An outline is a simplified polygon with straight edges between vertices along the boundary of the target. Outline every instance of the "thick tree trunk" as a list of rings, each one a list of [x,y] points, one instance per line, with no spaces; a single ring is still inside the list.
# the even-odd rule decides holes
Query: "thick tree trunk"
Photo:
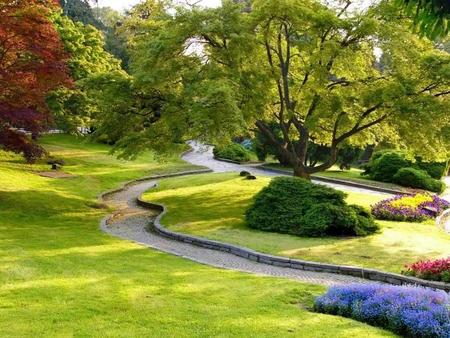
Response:
[[[310,174],[303,171],[299,170],[299,168],[294,168],[294,176],[296,177],[300,177],[305,179],[311,181],[311,177]]]

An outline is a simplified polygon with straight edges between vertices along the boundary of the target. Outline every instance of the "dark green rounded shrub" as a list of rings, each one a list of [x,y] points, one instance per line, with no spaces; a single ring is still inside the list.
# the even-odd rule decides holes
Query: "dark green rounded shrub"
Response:
[[[380,230],[380,226],[376,223],[374,217],[370,211],[361,206],[352,204],[348,206],[354,211],[358,221],[354,227],[355,235],[360,236],[364,236],[372,234],[377,232]]]
[[[378,228],[369,212],[357,206],[350,206],[345,203],[346,194],[341,191],[322,185],[316,184],[300,178],[284,177],[277,177],[272,180],[270,184],[254,196],[254,203],[246,210],[246,217],[247,225],[252,228],[267,231],[292,234],[307,237],[313,237],[349,235],[365,235],[375,232]]]
[[[393,182],[403,186],[420,189],[428,190],[434,192],[440,193],[445,190],[445,185],[443,181],[434,179],[425,171],[412,168],[402,168],[395,174]]]
[[[219,145],[214,147],[213,152],[214,156],[220,158],[227,159],[239,162],[243,162],[250,161],[250,152],[241,145],[237,143],[232,143],[225,145]]]
[[[425,171],[433,178],[439,180],[444,176],[446,167],[446,163],[440,162],[424,162],[419,158],[417,158],[417,163],[418,169],[424,170]]]
[[[369,165],[370,169],[370,173],[368,175],[371,179],[379,181],[388,182],[393,182],[393,178],[399,169],[409,167],[412,163],[406,159],[404,153],[399,151],[384,151],[382,155],[371,162],[373,162]]]
[[[268,154],[266,149],[259,139],[257,138],[255,138],[252,140],[253,144],[253,148],[258,160],[264,162],[266,159]]]
[[[347,205],[343,206],[339,206],[328,203],[322,203],[316,205],[309,210],[302,221],[302,233],[299,235],[306,237],[322,237],[327,235],[338,236],[357,235],[352,230],[358,221],[358,220],[354,212]]]

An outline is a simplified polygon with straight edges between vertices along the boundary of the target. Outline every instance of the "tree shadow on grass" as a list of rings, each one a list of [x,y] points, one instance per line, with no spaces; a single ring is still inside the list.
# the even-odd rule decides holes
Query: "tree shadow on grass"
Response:
[[[117,336],[118,332],[127,332],[132,336],[177,336],[189,337],[218,335],[244,337],[255,336],[278,337],[314,337],[331,335],[337,337],[361,336],[380,337],[395,337],[385,331],[372,328],[354,321],[331,316],[310,313],[304,309],[292,305],[292,290],[296,289],[295,303],[302,302],[324,292],[324,288],[275,278],[255,276],[243,273],[212,268],[153,250],[132,247],[128,244],[119,248],[112,244],[107,249],[96,254],[79,252],[67,253],[52,257],[35,257],[36,264],[42,267],[28,280],[11,281],[3,298],[10,309],[0,321],[11,321],[17,324],[15,335],[20,335],[39,327],[41,335],[55,335],[62,329],[59,323],[68,329],[86,336],[93,336],[101,328],[103,336]]]
[[[64,196],[53,191],[31,190],[7,192],[0,191],[0,224],[4,230],[0,240],[7,240],[23,247],[44,247],[52,242],[54,247],[80,245],[83,241],[87,245],[100,244],[108,241],[103,237],[91,237],[93,231],[98,231],[100,219],[105,215],[107,211],[92,208],[87,205],[85,200],[79,198]],[[58,241],[63,237],[65,241]]]

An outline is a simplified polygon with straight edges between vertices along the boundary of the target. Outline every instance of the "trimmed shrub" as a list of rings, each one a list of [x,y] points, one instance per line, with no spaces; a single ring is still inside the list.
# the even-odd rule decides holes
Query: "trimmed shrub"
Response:
[[[380,231],[380,226],[376,223],[374,218],[370,211],[363,207],[358,205],[348,205],[354,212],[356,216],[357,221],[354,227],[355,235],[360,236],[366,236]]]
[[[445,163],[433,162],[422,162],[421,157],[416,157],[416,163],[413,163],[406,158],[406,152],[395,150],[384,150],[374,154],[369,162],[363,168],[366,170],[361,175],[366,175],[373,180],[396,183],[402,186],[418,189],[422,189],[437,192],[442,192],[445,188],[445,184],[439,179],[443,176],[445,169]]]
[[[259,161],[260,161],[264,162],[266,159],[268,154],[267,150],[259,138],[255,138],[252,140],[253,144],[253,149]]]
[[[427,190],[439,193],[445,190],[445,186],[444,182],[440,180],[434,179],[425,171],[412,168],[400,168],[393,178],[393,182],[403,186],[414,188]]]
[[[386,182],[393,182],[393,178],[399,169],[409,167],[412,163],[405,158],[405,153],[400,151],[388,150],[379,152],[374,155],[371,160],[365,167],[365,172],[361,175],[366,175],[370,178],[374,180]]]
[[[420,169],[425,171],[433,178],[439,180],[444,176],[446,167],[446,163],[444,162],[422,162],[422,160],[420,157],[416,157],[416,164],[419,170]]]
[[[369,212],[360,207],[347,205],[345,201],[346,194],[341,191],[323,185],[315,184],[301,178],[289,177],[277,177],[272,180],[270,184],[254,196],[254,203],[246,210],[246,217],[247,225],[252,228],[267,231],[292,234],[307,237],[315,237],[349,235],[367,235],[379,229]]]
[[[436,291],[420,287],[408,286],[378,285],[373,284],[369,285],[354,284],[347,286],[338,286],[330,287],[327,293],[315,300],[314,308],[317,312],[348,317],[372,325],[387,329],[403,337],[418,338],[438,338],[449,337],[450,327],[450,297],[443,291]]]
[[[215,146],[213,152],[214,156],[220,158],[227,159],[239,162],[243,162],[250,161],[250,154],[248,150],[244,148],[241,144],[235,143],[230,143],[232,144]]]

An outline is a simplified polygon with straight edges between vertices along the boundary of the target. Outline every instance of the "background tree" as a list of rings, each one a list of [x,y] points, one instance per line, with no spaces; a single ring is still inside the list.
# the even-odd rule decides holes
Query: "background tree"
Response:
[[[147,14],[133,24],[134,31],[132,60],[133,88],[147,96],[157,92],[160,99],[159,118],[147,124],[139,123],[117,142],[117,150],[131,153],[150,147],[159,138],[182,133],[182,139],[196,139],[207,142],[225,142],[236,135],[243,135],[252,129],[261,133],[283,158],[287,159],[296,175],[309,178],[310,174],[330,168],[338,159],[338,149],[344,144],[365,145],[389,138],[398,145],[412,150],[425,157],[448,156],[448,99],[450,84],[449,55],[434,48],[432,43],[409,32],[407,19],[398,20],[397,9],[385,3],[361,13],[351,13],[348,1],[339,7],[329,8],[316,1],[280,0],[253,1],[251,13],[242,12],[242,6],[224,0],[222,7],[214,9],[179,8],[174,16],[163,12],[161,3],[146,1]],[[316,166],[305,165],[310,140],[329,147],[328,160]],[[373,66],[376,62],[375,47],[379,47],[386,59],[382,68]],[[276,133],[269,125],[274,122],[279,126]],[[277,131],[281,130],[281,141]]]
[[[53,120],[45,100],[46,96],[49,92],[62,85],[71,85],[66,62],[68,55],[64,50],[63,45],[49,18],[52,11],[58,10],[58,5],[56,1],[20,0],[5,0],[0,5],[0,147],[6,150],[24,154],[25,158],[31,163],[43,154],[44,150],[35,142],[42,132],[50,128]],[[18,129],[23,129],[31,133],[31,138]]]
[[[396,0],[403,8],[405,13],[412,16],[414,19],[414,23],[419,29],[422,36],[424,35],[430,38],[435,38],[439,36],[443,37],[447,35],[450,30],[450,2],[447,0]]]
[[[101,32],[91,25],[85,25],[80,22],[74,22],[66,16],[55,14],[53,20],[55,26],[64,44],[66,51],[71,54],[67,62],[76,85],[72,88],[60,88],[52,93],[47,97],[47,101],[55,117],[59,128],[67,132],[76,133],[78,127],[88,126],[98,110],[97,105],[83,89],[82,82],[91,75],[120,70],[120,62],[104,49],[105,44]]]
[[[91,25],[101,30],[105,28],[103,24],[94,14],[91,3],[97,4],[97,1],[82,0],[59,0],[59,3],[63,12],[63,15],[68,17],[74,22],[80,22],[86,25]]]
[[[104,48],[116,58],[121,60],[121,68],[128,72],[129,54],[127,48],[127,37],[123,30],[119,29],[125,19],[124,15],[116,11],[109,7],[93,7],[93,13],[104,26],[103,31],[105,44]]]

